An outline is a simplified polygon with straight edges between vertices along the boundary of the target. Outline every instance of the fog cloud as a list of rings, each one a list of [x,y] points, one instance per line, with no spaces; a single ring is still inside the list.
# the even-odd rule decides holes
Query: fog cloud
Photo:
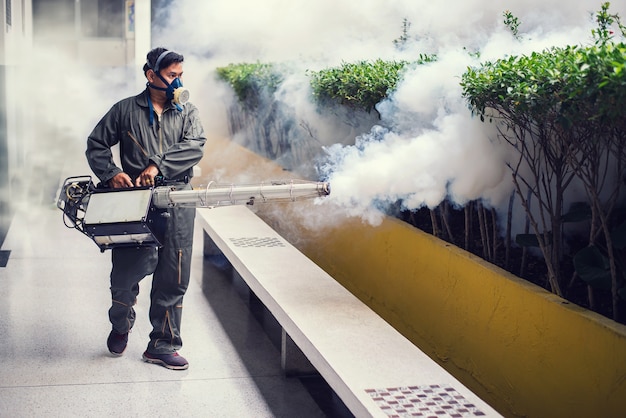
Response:
[[[169,25],[158,42],[174,42],[173,46],[198,57],[207,71],[232,62],[298,62],[303,68],[317,69],[360,60],[387,59],[415,60],[422,53],[437,54],[438,60],[407,72],[393,95],[376,107],[381,116],[379,126],[356,136],[351,144],[326,144],[327,155],[322,164],[323,173],[331,183],[333,190],[331,201],[353,214],[375,223],[380,217],[380,208],[401,198],[405,208],[434,207],[447,198],[459,204],[475,199],[482,199],[495,206],[507,203],[512,187],[505,163],[509,150],[495,140],[494,127],[472,117],[461,95],[460,77],[467,67],[510,55],[539,51],[550,46],[590,43],[594,13],[600,9],[602,3],[588,0],[565,4],[555,0],[537,0],[510,2],[505,6],[491,2],[457,0],[444,3],[408,0],[389,1],[367,0],[359,2],[321,0],[316,2],[274,0],[263,2],[244,0],[219,0],[201,3],[189,0],[177,2],[177,6],[169,10]],[[505,9],[520,20],[520,38],[516,39],[503,23]],[[310,92],[305,88],[295,88],[291,98],[282,97],[283,102],[302,103]],[[401,36],[403,22],[410,23],[404,48],[396,48],[393,41]],[[623,14],[624,4],[611,7],[611,12]],[[207,101],[220,101],[207,92]],[[474,52],[481,52],[476,60]]]
[[[329,200],[351,212],[376,223],[378,209],[400,198],[406,208],[433,207],[446,198],[460,204],[479,197],[496,206],[506,201],[511,190],[510,177],[504,164],[509,151],[495,140],[494,128],[472,117],[461,95],[460,77],[468,66],[514,54],[527,53],[555,45],[590,43],[593,15],[601,6],[601,2],[586,0],[566,4],[556,0],[530,0],[510,2],[505,5],[521,22],[521,39],[516,39],[502,23],[505,6],[493,2],[458,0],[442,3],[420,0],[365,0],[358,2],[343,0],[296,1],[292,0],[213,0],[209,1],[177,0],[158,13],[159,26],[153,29],[153,46],[163,46],[180,51],[186,57],[185,84],[192,91],[192,101],[200,108],[207,134],[228,137],[226,109],[234,97],[228,87],[215,79],[215,68],[231,63],[252,62],[289,62],[303,70],[316,70],[359,60],[415,60],[422,54],[436,54],[439,60],[408,71],[392,96],[377,106],[381,121],[369,132],[338,131],[317,115],[311,103],[307,77],[291,78],[278,94],[283,102],[292,104],[298,117],[310,121],[323,135],[326,155],[320,166],[334,189]],[[46,83],[38,85],[47,101],[42,113],[68,126],[82,142],[91,128],[114,101],[135,93],[125,81],[129,77],[124,72],[108,71],[96,74],[73,67],[71,76],[56,78],[50,74]],[[403,22],[411,23],[404,49],[393,44],[402,34]],[[610,12],[625,15],[626,5],[614,3]],[[42,59],[58,60],[59,53]],[[43,75],[31,74],[31,81]],[[474,52],[481,52],[477,60]]]

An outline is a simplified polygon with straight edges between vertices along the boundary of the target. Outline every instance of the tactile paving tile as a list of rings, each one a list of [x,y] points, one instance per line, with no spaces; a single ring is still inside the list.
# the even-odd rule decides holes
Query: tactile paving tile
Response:
[[[234,246],[239,247],[285,247],[284,243],[278,239],[274,237],[243,237],[241,238],[230,238],[230,240]]]
[[[452,417],[456,418],[467,417],[486,416],[476,406],[465,398],[449,385],[444,384],[438,385],[429,385],[377,389],[366,389],[366,391],[381,409],[390,417],[418,417],[433,418]]]

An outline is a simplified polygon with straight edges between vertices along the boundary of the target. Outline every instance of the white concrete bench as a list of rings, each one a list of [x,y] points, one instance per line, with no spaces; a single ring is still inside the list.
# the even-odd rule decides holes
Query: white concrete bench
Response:
[[[290,244],[245,206],[227,206],[208,209],[197,209],[197,221],[203,228],[206,234],[225,256],[254,293],[277,320],[283,329],[283,366],[288,372],[290,361],[289,342],[293,341],[314,367],[356,417],[414,416],[457,417],[487,416],[495,417],[500,415],[397,331],[366,305]]]

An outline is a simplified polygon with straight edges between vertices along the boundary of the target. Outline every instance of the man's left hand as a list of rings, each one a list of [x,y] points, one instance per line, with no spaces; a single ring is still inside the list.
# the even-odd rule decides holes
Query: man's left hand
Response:
[[[154,186],[154,179],[159,173],[158,167],[154,164],[150,164],[136,179],[135,184],[137,186]]]

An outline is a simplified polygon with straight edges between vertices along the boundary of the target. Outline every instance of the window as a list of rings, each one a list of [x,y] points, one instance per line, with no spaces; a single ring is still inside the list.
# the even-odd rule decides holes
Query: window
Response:
[[[33,33],[35,37],[58,38],[66,39],[75,37],[75,0],[33,0],[32,4],[33,14]]]
[[[12,13],[11,12],[11,0],[6,0],[6,8],[5,12],[6,16],[6,22],[7,26],[11,26],[12,23],[11,18]]]
[[[87,37],[111,37],[120,38],[124,37],[125,29],[125,14],[125,0],[81,0],[81,35]]]
[[[71,39],[78,37],[106,37],[123,38],[125,34],[124,20],[125,0],[32,0],[33,14],[33,30],[35,36]]]

